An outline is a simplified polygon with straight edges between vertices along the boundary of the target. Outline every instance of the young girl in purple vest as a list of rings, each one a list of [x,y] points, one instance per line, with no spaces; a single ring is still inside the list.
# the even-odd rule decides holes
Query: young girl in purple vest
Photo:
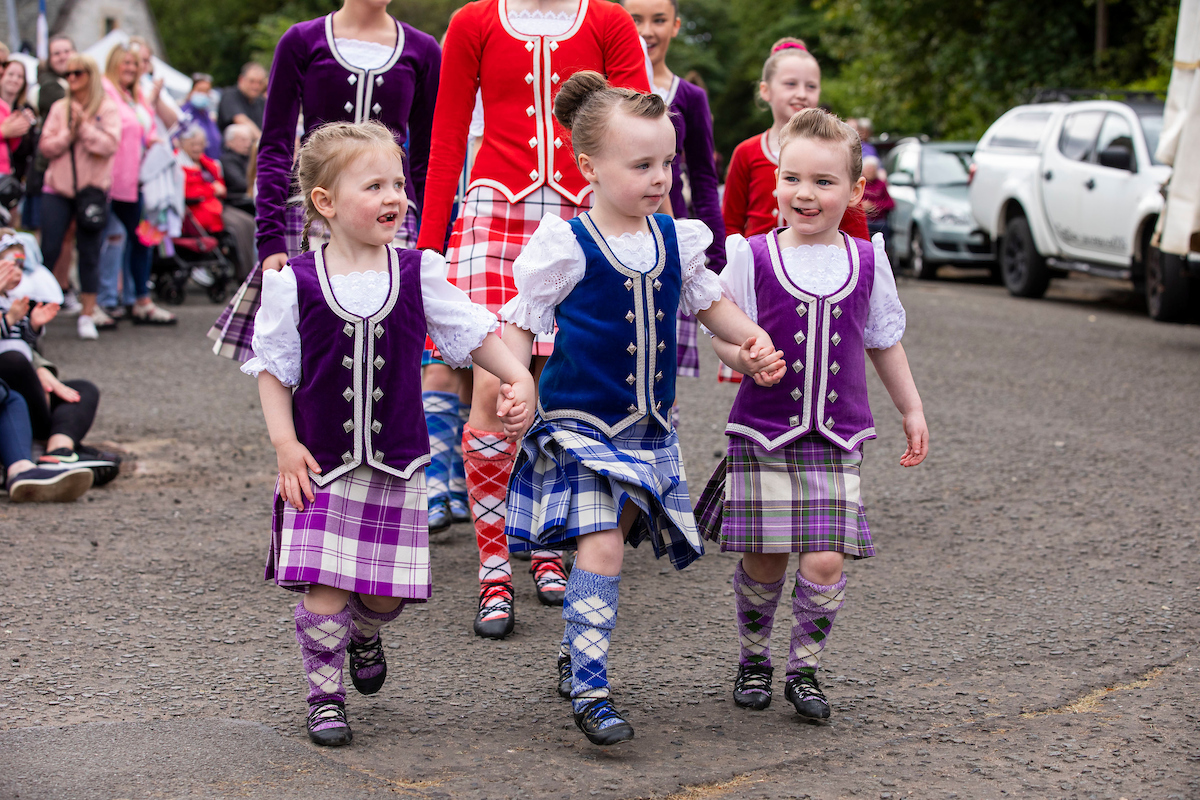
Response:
[[[425,601],[431,594],[424,466],[429,462],[429,442],[421,405],[420,364],[427,329],[447,362],[458,367],[474,358],[504,381],[498,412],[515,438],[535,397],[532,378],[492,332],[498,325],[494,317],[444,280],[445,262],[439,254],[390,246],[407,210],[402,149],[382,123],[329,123],[311,132],[300,152],[297,173],[306,213],[305,243],[309,226],[319,221],[329,233],[329,243],[290,259],[282,269],[265,271],[252,344],[254,355],[241,369],[258,377],[262,405],[279,467],[266,578],[305,595],[295,610],[296,633],[309,683],[308,733],[318,745],[345,745],[352,739],[344,708],[343,662],[348,651],[352,684],[362,695],[379,691],[387,674],[379,628],[398,616],[406,603]]]
[[[816,678],[820,657],[845,594],[844,559],[870,557],[874,550],[860,495],[861,442],[875,436],[866,390],[865,355],[869,357],[902,417],[908,446],[899,463],[908,468],[920,464],[928,451],[928,434],[921,403],[900,340],[906,323],[880,234],[870,243],[837,230],[848,205],[862,197],[861,152],[856,132],[821,109],[806,109],[793,116],[783,129],[777,182],[780,216],[786,227],[747,238],[732,234],[727,243],[728,264],[720,279],[727,295],[764,328],[785,354],[787,369],[780,383],[768,389],[743,380],[730,415],[728,457],[714,473],[697,506],[697,520],[706,537],[719,542],[723,551],[743,552],[733,578],[741,656],[733,693],[737,706],[761,710],[770,705],[773,670],[768,642],[792,551],[800,554],[791,604],[794,615],[784,694],[803,718],[826,719],[831,710]],[[730,346],[714,339],[719,354]]]
[[[615,624],[624,544],[650,540],[657,556],[668,555],[679,570],[704,552],[692,512],[676,434],[669,420],[674,394],[677,308],[696,314],[721,339],[738,368],[766,384],[779,379],[785,369],[767,335],[722,294],[715,275],[704,267],[711,234],[703,223],[654,214],[670,188],[676,137],[661,96],[612,87],[597,73],[583,71],[567,80],[555,99],[554,116],[569,130],[577,164],[595,194],[591,210],[569,221],[547,213],[513,266],[518,295],[501,308],[506,344],[528,364],[535,335],[557,331],[556,346],[540,377],[538,414],[518,456],[509,488],[506,527],[510,550],[577,548],[578,556],[566,586],[563,614],[566,626],[558,656],[560,692],[572,699],[575,722],[593,744],[607,745],[633,738],[633,729],[610,704],[606,667],[609,636]]]

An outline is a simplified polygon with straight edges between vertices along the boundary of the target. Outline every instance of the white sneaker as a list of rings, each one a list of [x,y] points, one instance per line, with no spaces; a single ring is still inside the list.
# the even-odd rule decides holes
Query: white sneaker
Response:
[[[95,340],[99,338],[98,331],[91,316],[80,314],[77,321],[77,329],[78,335],[81,340]]]
[[[66,315],[75,315],[82,312],[82,306],[74,289],[67,289],[64,293],[64,299],[60,307],[60,313]]]
[[[215,282],[214,278],[207,268],[201,266],[197,266],[192,268],[190,276],[193,281],[200,286],[206,288],[213,286]]]

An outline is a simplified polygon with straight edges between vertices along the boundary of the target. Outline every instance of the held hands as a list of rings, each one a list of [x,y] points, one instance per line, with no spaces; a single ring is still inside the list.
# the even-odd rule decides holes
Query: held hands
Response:
[[[752,376],[757,385],[767,387],[774,385],[782,379],[786,369],[783,352],[775,349],[770,339],[765,334],[760,337],[751,336],[743,342],[738,353],[739,365],[738,370],[744,374]]]
[[[502,419],[506,437],[510,441],[519,441],[531,425],[534,417],[533,410],[536,404],[536,391],[531,377],[527,374],[511,384],[502,384],[497,398],[497,416]]]
[[[904,415],[903,420],[903,427],[907,442],[907,448],[900,460],[900,464],[905,467],[911,467],[916,466],[923,462],[928,453],[929,434],[925,419],[922,411],[915,411]]]
[[[309,470],[319,474],[322,470],[307,448],[297,441],[293,439],[276,447],[279,473],[279,490],[281,497],[298,511],[304,511],[304,498],[311,502],[315,500],[308,474]]]

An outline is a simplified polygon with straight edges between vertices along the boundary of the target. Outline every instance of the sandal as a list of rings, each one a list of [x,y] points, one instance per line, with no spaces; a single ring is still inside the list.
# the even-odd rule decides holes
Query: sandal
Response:
[[[178,322],[175,315],[150,302],[146,304],[134,304],[131,313],[132,322],[136,325],[158,325],[163,326],[174,325]]]

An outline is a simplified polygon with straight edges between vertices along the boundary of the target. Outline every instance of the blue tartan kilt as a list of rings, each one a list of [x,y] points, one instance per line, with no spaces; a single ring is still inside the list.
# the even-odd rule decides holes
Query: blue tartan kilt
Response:
[[[682,569],[704,553],[691,505],[677,435],[646,419],[610,438],[586,423],[566,419],[549,422],[539,416],[525,437],[509,482],[505,531],[512,553],[540,549],[575,549],[578,536],[616,528],[626,501],[633,501],[640,511],[626,540],[635,547],[649,539],[657,558],[668,555],[675,569]]]

